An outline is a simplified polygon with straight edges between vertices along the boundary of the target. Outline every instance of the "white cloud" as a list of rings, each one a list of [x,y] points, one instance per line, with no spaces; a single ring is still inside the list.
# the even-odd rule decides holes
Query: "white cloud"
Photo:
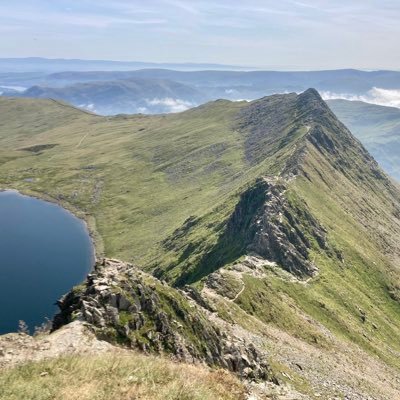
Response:
[[[22,92],[26,90],[27,89],[26,87],[18,86],[13,86],[1,85],[1,88],[4,89],[9,89],[14,90],[20,92]]]
[[[78,107],[89,111],[95,113],[97,113],[97,109],[96,111],[95,106],[94,104],[80,104],[82,105],[78,105]]]
[[[337,93],[326,91],[321,91],[320,93],[324,100],[339,99],[343,99],[353,101],[362,101],[368,103],[385,106],[395,107],[400,108],[400,89],[385,89],[374,87],[364,95],[355,95],[343,93]]]
[[[11,21],[19,21],[19,22],[50,25],[69,25],[93,28],[107,28],[113,25],[155,25],[167,23],[164,18],[133,18],[129,16],[108,15],[104,15],[93,13],[89,13],[66,11],[62,12],[49,10],[47,9],[43,10],[36,8],[22,8],[0,5],[0,14],[2,19],[8,19]],[[16,26],[8,24],[12,27]]]
[[[160,98],[156,98],[152,99],[147,99],[146,102],[149,106],[158,106],[165,107],[168,113],[174,113],[184,111],[194,106],[195,106],[195,104],[191,102],[180,99],[166,98],[158,99]]]

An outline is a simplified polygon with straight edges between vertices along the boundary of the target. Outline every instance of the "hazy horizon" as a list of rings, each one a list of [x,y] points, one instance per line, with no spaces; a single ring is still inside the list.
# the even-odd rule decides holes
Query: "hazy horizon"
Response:
[[[352,68],[348,67],[330,68],[317,68],[313,69],[307,68],[296,68],[296,66],[284,66],[276,65],[261,67],[257,67],[250,65],[233,65],[220,63],[206,62],[208,60],[196,62],[175,61],[177,62],[157,62],[139,59],[126,60],[114,59],[102,59],[63,57],[44,57],[31,55],[33,56],[19,57],[0,57],[0,60],[9,60],[13,59],[18,60],[35,60],[33,59],[51,61],[76,61],[97,62],[115,63],[136,64],[144,64],[165,65],[198,66],[213,66],[218,67],[218,70],[222,70],[223,67],[228,72],[230,67],[233,70],[237,69],[244,72],[248,71],[291,72],[305,72],[345,70],[352,70],[352,69],[366,72],[383,71],[393,71],[400,72],[400,67],[395,69],[373,68]],[[144,69],[149,67],[143,66]]]
[[[0,5],[0,31],[13,39],[0,42],[0,58],[38,57],[94,60],[141,61],[151,63],[192,63],[221,64],[259,69],[292,70],[356,69],[371,70],[383,69],[398,70],[400,63],[397,40],[400,35],[400,10],[396,1],[390,0],[379,1],[375,0],[360,1],[286,0],[279,2],[253,0],[240,4],[232,4],[226,0],[208,1],[154,0],[144,5],[138,1],[119,1],[92,0],[48,2],[41,0],[16,0],[12,3]]]

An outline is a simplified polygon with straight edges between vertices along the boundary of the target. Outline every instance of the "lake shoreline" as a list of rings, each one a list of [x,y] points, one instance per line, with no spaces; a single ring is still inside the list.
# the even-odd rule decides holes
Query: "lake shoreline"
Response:
[[[12,188],[0,188],[0,193],[5,192],[15,192],[22,196],[30,197],[57,205],[65,211],[82,222],[83,223],[92,243],[92,264],[91,269],[88,274],[92,271],[98,259],[102,258],[104,255],[104,248],[102,240],[96,228],[96,221],[94,217],[64,201],[56,199],[45,193],[38,192],[31,190],[23,190]]]
[[[56,302],[73,287],[82,283],[93,270],[97,259],[94,239],[86,218],[82,218],[83,213],[64,206],[64,202],[56,201],[47,196],[7,187],[0,189],[0,213],[3,229],[0,235],[0,245],[3,261],[0,273],[3,278],[1,282],[1,297],[3,305],[17,290],[19,294],[12,309],[6,307],[2,311],[0,328],[1,334],[18,331],[18,320],[26,321],[31,333],[47,319],[51,320],[57,312]]]

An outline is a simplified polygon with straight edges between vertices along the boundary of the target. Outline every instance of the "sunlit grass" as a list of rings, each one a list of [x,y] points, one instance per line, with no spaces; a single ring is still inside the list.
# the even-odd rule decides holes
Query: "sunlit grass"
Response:
[[[0,372],[0,399],[9,400],[111,400],[139,399],[146,400],[214,400],[219,399],[224,400],[245,399],[245,389],[238,379],[227,372],[220,370],[211,371],[205,367],[189,365],[178,363],[159,357],[153,357],[132,353],[128,355],[117,355],[107,354],[95,356],[71,356],[31,363],[5,370]]]

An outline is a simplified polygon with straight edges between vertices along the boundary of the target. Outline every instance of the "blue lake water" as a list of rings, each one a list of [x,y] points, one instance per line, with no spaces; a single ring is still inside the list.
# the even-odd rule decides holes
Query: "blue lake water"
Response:
[[[18,330],[18,320],[24,320],[31,330],[42,323],[46,317],[51,318],[57,310],[55,302],[73,286],[83,281],[93,265],[94,258],[92,242],[84,223],[61,207],[57,205],[31,197],[23,196],[15,191],[0,192],[0,334]]]

